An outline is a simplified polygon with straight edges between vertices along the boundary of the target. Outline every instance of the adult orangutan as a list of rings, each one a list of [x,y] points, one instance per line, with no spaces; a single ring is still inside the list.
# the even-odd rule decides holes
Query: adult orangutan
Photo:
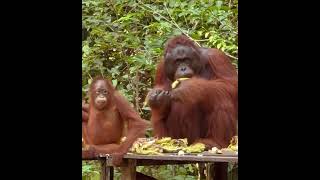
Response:
[[[152,115],[151,120],[155,136],[158,137],[187,138],[189,143],[201,142],[205,144],[207,148],[215,147],[222,148],[227,147],[232,137],[236,135],[238,112],[238,83],[236,70],[226,55],[222,52],[216,49],[199,47],[191,40],[185,36],[178,36],[169,40],[165,48],[164,59],[158,64],[155,81],[155,87],[148,93],[148,102],[152,111]],[[216,163],[215,179],[227,179],[227,164],[223,163]],[[173,89],[172,85],[177,80],[179,84]]]
[[[121,95],[115,90],[110,81],[100,77],[98,77],[93,80],[89,90],[89,105],[83,103],[82,112],[82,125],[83,139],[89,150],[84,152],[83,156],[95,156],[100,153],[112,154],[114,164],[118,166],[121,162],[123,156],[129,149],[134,141],[139,137],[143,137],[144,135],[147,124]],[[125,124],[127,124],[126,140],[120,144],[121,137],[124,135],[125,129]]]

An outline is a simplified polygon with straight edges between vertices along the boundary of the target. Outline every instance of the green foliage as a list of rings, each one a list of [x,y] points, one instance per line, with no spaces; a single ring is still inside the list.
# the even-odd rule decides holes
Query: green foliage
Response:
[[[142,104],[148,91],[153,84],[156,63],[158,62],[162,55],[164,43],[172,36],[184,33],[192,38],[203,47],[215,47],[220,49],[232,57],[233,62],[237,67],[237,59],[236,61],[238,46],[237,42],[238,36],[237,27],[237,1],[197,0],[192,1],[172,0],[158,0],[154,1],[148,0],[138,0],[140,1],[128,0],[109,1],[101,0],[82,0],[82,16],[83,26],[88,32],[86,37],[84,37],[82,48],[83,51],[82,66],[83,99],[87,99],[88,86],[95,75],[102,75],[112,80],[113,84],[123,93],[145,119],[149,119],[150,115],[149,110],[142,108]]]
[[[82,175],[83,179],[87,180],[91,180],[99,178],[100,172],[99,170],[100,166],[96,161],[82,161]]]
[[[143,118],[150,119],[150,112],[148,108],[143,108],[143,102],[148,91],[153,86],[156,64],[161,58],[163,51],[164,43],[172,36],[181,34],[185,34],[192,38],[200,45],[204,47],[212,47],[220,49],[230,56],[233,64],[237,67],[238,63],[237,59],[238,53],[238,12],[237,8],[238,4],[238,0],[135,0],[82,0],[82,17],[83,27],[87,32],[83,33],[82,50],[82,91],[83,99],[88,99],[87,95],[88,87],[93,77],[97,75],[102,75],[112,80],[113,85],[131,102]],[[169,165],[167,166],[138,167],[146,174],[150,173],[161,179],[195,179],[198,171],[194,165],[173,166]],[[95,164],[83,164],[83,177],[97,173]],[[152,132],[148,131],[148,136],[152,136]]]
[[[184,165],[170,165],[152,166],[148,166],[144,167],[144,166],[137,167],[137,172],[141,172],[142,173],[153,177],[160,180],[186,180],[186,179],[191,180],[197,180],[198,176],[198,170],[195,164],[186,164]]]
[[[199,170],[196,164],[186,164],[182,165],[172,165],[150,166],[138,166],[136,170],[142,173],[156,178],[160,180],[197,180],[198,176]],[[82,174],[83,180],[99,180],[100,178],[100,172],[101,168],[99,162],[97,161],[83,161],[82,168]],[[237,169],[237,165],[231,164],[229,164],[229,180],[237,180],[237,173],[238,175]],[[121,175],[120,168],[115,167],[114,170],[114,178],[115,180],[119,180],[121,179]]]

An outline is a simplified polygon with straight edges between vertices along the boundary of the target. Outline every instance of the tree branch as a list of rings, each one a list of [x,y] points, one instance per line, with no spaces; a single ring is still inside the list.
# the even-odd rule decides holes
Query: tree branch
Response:
[[[171,20],[168,19],[159,13],[155,10],[150,7],[146,6],[145,7],[149,8],[149,9],[144,8],[141,4],[139,7],[141,7],[141,8],[154,14],[156,14],[162,18],[176,27],[185,35],[192,40],[200,47],[202,46],[197,42],[204,41],[208,41],[206,40],[198,40],[194,39],[188,35],[188,34],[184,32],[174,20],[170,14],[166,5],[165,6],[166,10],[168,14],[171,19]],[[238,60],[238,58],[229,54],[225,52],[225,54],[231,58]],[[149,10],[150,8],[151,10]]]

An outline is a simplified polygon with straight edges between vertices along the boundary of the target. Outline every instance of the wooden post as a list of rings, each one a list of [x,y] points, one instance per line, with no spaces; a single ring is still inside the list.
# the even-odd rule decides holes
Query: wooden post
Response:
[[[113,180],[114,176],[114,167],[113,166],[109,166],[110,178],[108,179]]]
[[[102,160],[100,160],[101,167],[100,180],[107,180],[106,175],[107,177],[106,166],[106,162],[103,158]]]
[[[213,167],[214,169],[214,163],[207,163],[206,166],[206,180],[214,180]]]
[[[123,167],[122,166],[122,171],[121,180],[136,180],[136,160],[134,159],[128,159],[128,161],[127,166]]]
[[[199,171],[198,176],[199,178],[197,179],[201,180],[205,180],[206,178],[204,170],[205,172],[205,163],[198,163]]]
[[[209,166],[207,168],[207,180],[211,180],[228,179],[228,162],[216,162],[208,164]]]
[[[101,165],[101,169],[100,180],[113,180],[113,167],[107,166],[107,164],[106,159],[101,159],[103,160],[100,160]]]

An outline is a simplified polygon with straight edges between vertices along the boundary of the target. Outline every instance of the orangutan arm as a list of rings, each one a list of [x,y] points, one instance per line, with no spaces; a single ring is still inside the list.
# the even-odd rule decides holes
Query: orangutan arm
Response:
[[[87,122],[89,118],[89,104],[87,104],[83,102],[82,105],[82,120],[83,122]]]

